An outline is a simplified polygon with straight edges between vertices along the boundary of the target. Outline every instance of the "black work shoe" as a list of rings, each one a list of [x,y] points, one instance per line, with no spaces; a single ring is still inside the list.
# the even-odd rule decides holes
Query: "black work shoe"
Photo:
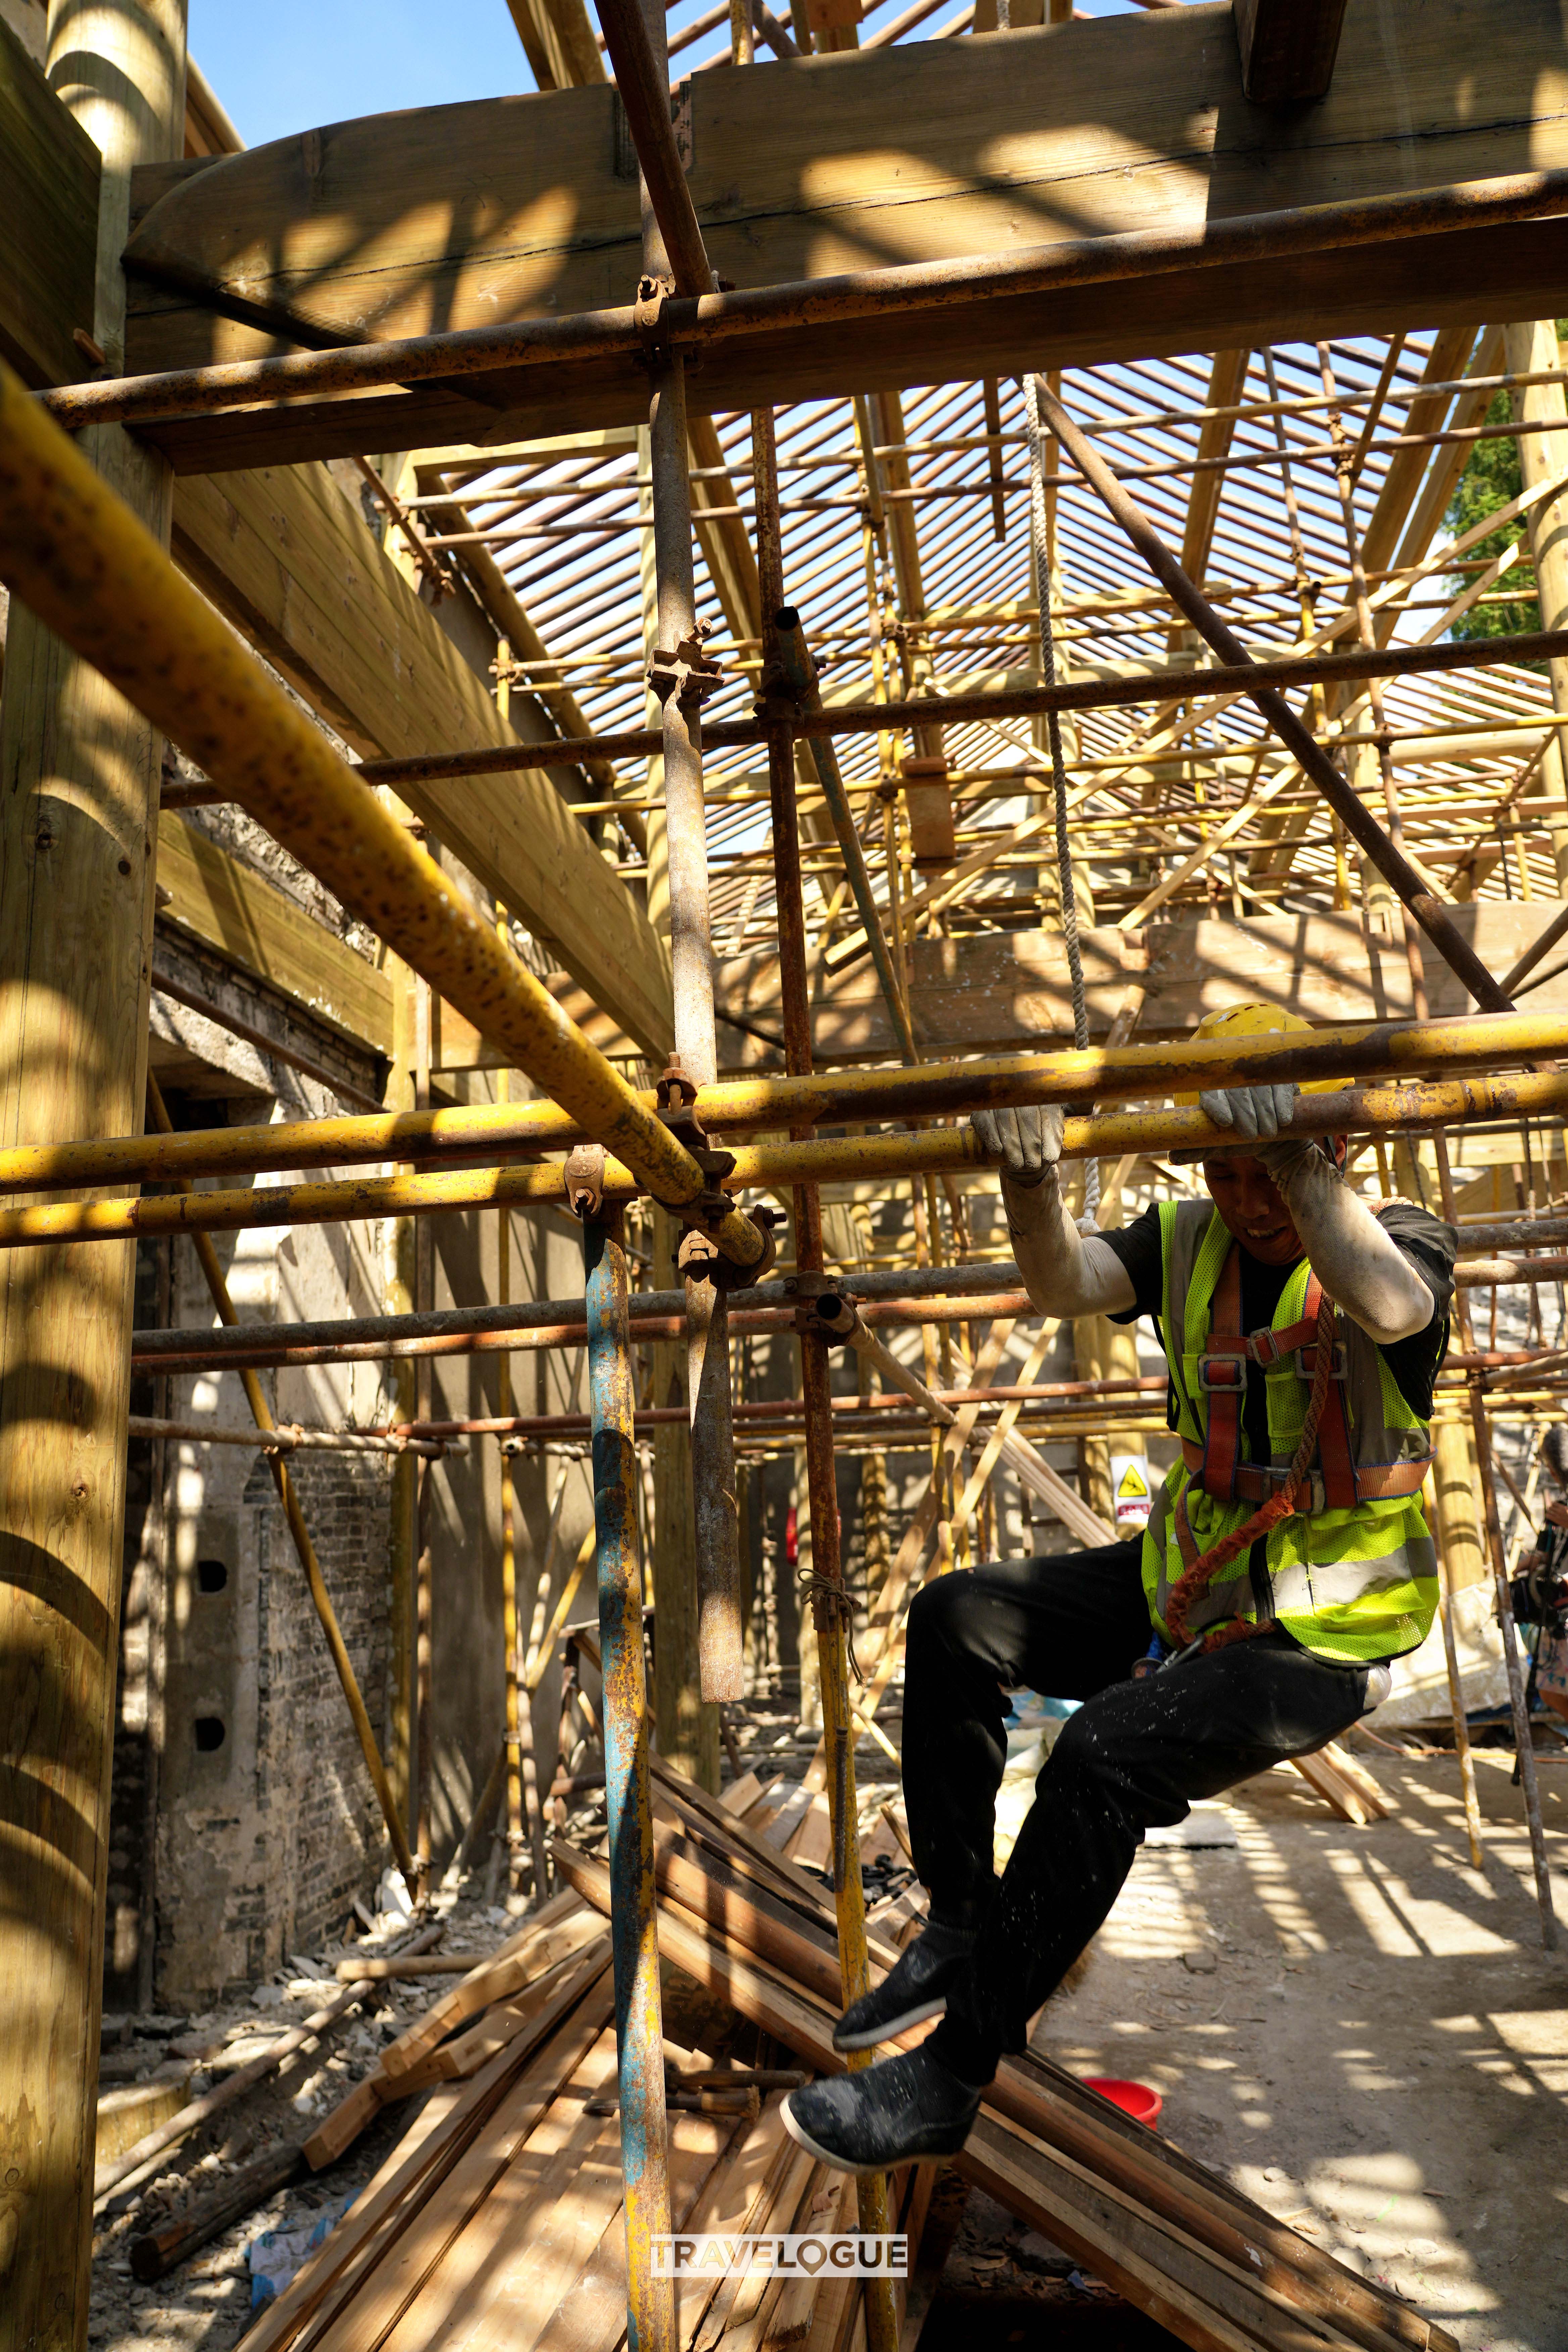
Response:
[[[845,2053],[871,2049],[912,2026],[944,2013],[949,1991],[975,1948],[976,1932],[932,1923],[904,1950],[882,1984],[850,2005],[833,2031],[833,2048]]]
[[[955,2155],[963,2147],[978,2114],[981,2094],[921,2048],[865,2069],[818,2081],[787,2095],[782,2115],[790,2137],[815,2158],[837,2170],[860,2174],[877,2174],[908,2160]]]

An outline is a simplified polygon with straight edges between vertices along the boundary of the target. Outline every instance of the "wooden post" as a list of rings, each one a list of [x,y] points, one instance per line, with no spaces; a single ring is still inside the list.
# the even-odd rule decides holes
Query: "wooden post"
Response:
[[[418,1459],[405,1453],[394,1462],[389,1507],[389,1663],[386,1733],[383,1749],[399,1815],[411,1840],[414,1831],[415,1680]],[[415,1103],[416,992],[424,984],[399,960],[392,965],[395,992],[395,1064],[386,1099],[389,1110],[412,1111]],[[385,1220],[385,1305],[388,1314],[413,1313],[416,1301],[416,1219],[404,1216]],[[388,1367],[392,1408],[399,1421],[416,1418],[418,1400],[413,1362],[405,1359]]]
[[[0,1273],[0,1714],[5,1727],[0,1808],[7,1892],[0,1937],[0,2008],[8,2021],[0,2092],[0,2347],[83,2346],[86,2339],[110,1780],[116,1680],[134,1251],[112,1243],[76,1251],[9,1253]],[[104,680],[14,603],[0,712],[0,1129],[6,1143],[141,1133],[143,1113],[161,738]],[[184,141],[185,0],[84,0],[50,9],[50,79],[103,154],[94,331],[112,373],[122,367],[125,289],[119,260],[128,227],[131,167],[179,155]],[[83,446],[122,498],[167,541],[173,478],[163,461],[117,426],[88,433]]]
[[[1526,433],[1518,441],[1522,484],[1527,489],[1568,471],[1568,406],[1561,383],[1527,385],[1511,394],[1515,420],[1531,424],[1560,419],[1563,430]],[[1543,628],[1560,626],[1568,612],[1568,496],[1544,499],[1530,511],[1528,525]],[[1506,365],[1510,373],[1523,374],[1557,370],[1562,361],[1554,320],[1511,323],[1503,329]],[[1554,732],[1542,761],[1541,787],[1547,796],[1565,803],[1562,816],[1549,820],[1558,892],[1568,892],[1568,779],[1560,735]],[[1568,713],[1568,661],[1553,660],[1549,666],[1554,709]]]

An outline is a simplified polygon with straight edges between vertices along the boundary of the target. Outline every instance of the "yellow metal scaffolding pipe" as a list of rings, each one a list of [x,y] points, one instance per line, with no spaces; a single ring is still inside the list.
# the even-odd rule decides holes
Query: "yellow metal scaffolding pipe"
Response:
[[[1439,1021],[1346,1024],[1316,1031],[933,1062],[913,1069],[889,1068],[723,1081],[699,1091],[696,1116],[711,1131],[951,1115],[1014,1104],[1160,1096],[1178,1089],[1296,1079],[1399,1077],[1431,1072],[1494,1071],[1510,1064],[1568,1056],[1568,1020],[1560,1015],[1509,1013]],[[0,1150],[0,1192],[95,1188],[233,1173],[254,1173],[566,1148],[584,1133],[579,1122],[552,1102],[537,1102],[349,1117]],[[633,1097],[651,1114],[652,1093]]]
[[[658,1198],[674,1206],[695,1200],[705,1181],[699,1165],[499,938],[494,929],[332,751],[318,728],[287,697],[8,368],[0,362],[0,577],[72,649],[95,667],[280,843],[543,1089],[583,1130],[617,1156]],[[764,1244],[749,1222],[732,1213],[717,1238],[741,1265],[755,1264]]]
[[[184,1194],[31,1206],[0,1212],[0,1247],[331,1223],[564,1200],[563,1166],[547,1164]],[[1482,1120],[1568,1115],[1568,1071],[1491,1078],[1455,1078],[1430,1084],[1386,1084],[1304,1097],[1285,1133],[1417,1131]],[[952,1175],[992,1166],[968,1124],[919,1131],[738,1147],[726,1190],[899,1179],[925,1173]],[[1246,1149],[1194,1107],[1119,1111],[1066,1119],[1063,1156],[1116,1158],[1130,1153],[1163,1156]],[[625,1200],[644,1189],[632,1168],[606,1158],[604,1197]]]

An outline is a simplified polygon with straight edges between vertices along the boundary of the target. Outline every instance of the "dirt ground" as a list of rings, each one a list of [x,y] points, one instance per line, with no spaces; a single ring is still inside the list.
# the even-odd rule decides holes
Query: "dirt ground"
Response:
[[[1391,1819],[1364,1829],[1340,1823],[1294,1774],[1272,1773],[1216,1809],[1237,1843],[1221,1848],[1146,1847],[1076,1990],[1049,2003],[1037,2029],[1037,2044],[1077,2074],[1130,2076],[1158,2087],[1165,2101],[1161,2130],[1347,2263],[1390,2284],[1470,2352],[1568,2352],[1568,1956],[1542,1952],[1523,1818],[1507,1753],[1478,1752],[1487,1866],[1471,1868],[1452,1759],[1399,1759],[1363,1745],[1361,1755],[1395,1804]],[[971,2352],[974,2343],[1149,2352],[1173,2342],[1003,2211],[949,2180],[933,2209],[952,2247],[922,2339],[922,2352]],[[243,2333],[250,2294],[245,2250],[262,2228],[296,2228],[362,2183],[402,2126],[393,2115],[309,2189],[284,2193],[155,2287],[135,2287],[126,2263],[132,2215],[105,2232],[95,2269],[90,2339],[103,2352],[227,2352]],[[411,2000],[360,2029],[330,2072],[320,2058],[270,2095],[220,2153],[237,2163],[332,2099],[415,2008]],[[1539,1771],[1568,1946],[1568,1762],[1542,1757]],[[212,2147],[205,2175],[187,2154],[153,2202],[172,2210],[220,2177]],[[511,1923],[463,1905],[451,1940],[488,1946]]]
[[[1078,1990],[1050,2002],[1037,2029],[1036,2044],[1076,2074],[1134,2077],[1162,2092],[1167,2136],[1346,2263],[1387,2283],[1472,2352],[1568,2352],[1568,1953],[1543,1952],[1521,1796],[1510,1785],[1511,1754],[1477,1752],[1487,1866],[1471,1867],[1453,1759],[1399,1759],[1363,1745],[1360,1756],[1395,1802],[1391,1819],[1362,1829],[1337,1822],[1295,1774],[1272,1772],[1223,1805],[1238,1842],[1229,1849],[1144,1848]],[[1542,1757],[1539,1767],[1559,1913],[1568,1948],[1568,1763]]]

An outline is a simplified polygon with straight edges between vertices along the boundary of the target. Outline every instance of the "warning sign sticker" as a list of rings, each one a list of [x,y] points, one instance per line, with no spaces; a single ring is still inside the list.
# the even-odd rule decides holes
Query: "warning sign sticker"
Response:
[[[1152,1499],[1147,1459],[1143,1455],[1118,1454],[1111,1457],[1111,1479],[1116,1523],[1120,1527],[1141,1527],[1146,1523],[1150,1514]]]

